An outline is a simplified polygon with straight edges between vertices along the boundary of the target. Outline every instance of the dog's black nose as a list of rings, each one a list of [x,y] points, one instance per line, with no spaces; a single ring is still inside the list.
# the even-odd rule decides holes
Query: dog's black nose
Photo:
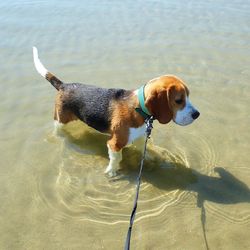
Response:
[[[200,114],[198,111],[194,111],[196,112],[192,113],[192,117],[194,120],[198,118]]]

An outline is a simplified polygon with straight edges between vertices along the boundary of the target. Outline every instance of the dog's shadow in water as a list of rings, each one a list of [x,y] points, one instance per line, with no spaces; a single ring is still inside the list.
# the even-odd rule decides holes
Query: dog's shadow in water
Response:
[[[176,164],[175,169],[167,169],[159,168],[151,172],[144,172],[144,180],[161,189],[170,190],[175,189],[179,189],[183,190],[196,192],[198,197],[198,206],[202,200],[203,201],[207,200],[215,203],[226,204],[234,204],[242,202],[250,202],[250,190],[248,186],[233,175],[225,169],[221,167],[215,167],[214,170],[218,175],[218,177],[202,174],[195,170],[191,168],[187,168],[180,164]]]
[[[143,181],[150,183],[159,189],[169,191],[178,189],[187,191],[191,191],[197,194],[197,207],[201,208],[201,219],[202,227],[206,249],[209,249],[207,240],[205,227],[206,221],[206,214],[204,202],[208,201],[220,204],[235,204],[245,202],[250,202],[250,190],[248,186],[224,168],[215,166],[214,171],[218,176],[210,176],[199,173],[196,169],[189,168],[175,160],[177,158],[164,157],[164,151],[158,151],[160,148],[149,145],[147,152],[152,156],[145,160],[145,166],[143,172]],[[80,133],[76,135],[64,129],[64,135],[67,139],[66,144],[74,149],[84,153],[85,152],[94,154],[108,158],[108,154],[106,144],[108,136],[94,132],[91,130],[85,129],[84,133]],[[139,168],[141,158],[141,154],[132,147],[123,149],[123,159],[121,163],[122,171],[123,174],[114,179],[110,179],[111,183],[113,181],[128,180],[132,183],[135,183]]]
[[[200,173],[192,168],[188,168],[177,160],[175,156],[168,154],[166,150],[150,144],[148,146],[147,153],[151,156],[146,158],[143,175],[143,181],[145,181],[160,189],[168,191],[178,189],[196,192],[198,197],[198,200],[209,201],[222,204],[233,204],[243,202],[250,202],[250,190],[248,186],[234,176],[224,168],[215,166],[214,171],[219,176],[210,176]],[[66,146],[82,153],[88,153],[106,158],[108,164],[108,152],[106,144],[108,139],[107,135],[101,134],[76,123],[75,127],[78,128],[74,130],[71,125],[70,129],[63,129],[63,137],[66,138]],[[123,148],[123,159],[121,163],[122,173],[125,173],[112,181],[118,181],[123,179],[127,179],[134,183],[138,172],[141,158],[141,154],[133,147]]]
[[[198,197],[198,205],[201,200],[224,204],[233,204],[241,202],[250,202],[250,190],[248,186],[234,176],[224,168],[215,166],[214,171],[219,176],[210,176],[200,173],[196,170],[187,167],[170,154],[166,156],[167,151],[149,143],[147,153],[151,156],[145,160],[145,165],[143,175],[143,181],[145,181],[160,189],[169,191],[178,189],[196,192]],[[80,124],[77,123],[68,129],[63,129],[63,137],[66,138],[66,145],[81,153],[88,153],[101,156],[106,158],[108,164],[108,153],[106,144],[108,139],[107,135],[101,134]],[[122,179],[127,179],[132,182],[134,182],[138,171],[141,158],[141,154],[133,147],[123,148],[123,159],[121,163],[122,171],[123,175],[119,176],[114,181],[118,181]]]

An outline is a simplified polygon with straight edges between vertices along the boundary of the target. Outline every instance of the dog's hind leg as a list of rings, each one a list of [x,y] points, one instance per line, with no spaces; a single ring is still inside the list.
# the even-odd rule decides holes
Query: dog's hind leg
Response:
[[[54,113],[54,119],[55,131],[54,129],[55,134],[59,134],[64,125],[70,122],[78,119],[71,111],[63,106],[62,98],[62,94],[60,90],[57,95],[56,98]]]
[[[62,129],[64,125],[65,124],[61,122],[60,119],[58,112],[58,111],[55,107],[54,116],[54,129],[53,133],[56,137],[57,136],[61,135]]]

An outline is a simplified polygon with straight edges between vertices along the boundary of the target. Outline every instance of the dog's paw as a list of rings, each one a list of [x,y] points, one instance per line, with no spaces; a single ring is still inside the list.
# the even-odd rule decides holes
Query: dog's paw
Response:
[[[117,174],[116,170],[114,170],[109,164],[104,173],[109,177],[113,177],[117,176]]]

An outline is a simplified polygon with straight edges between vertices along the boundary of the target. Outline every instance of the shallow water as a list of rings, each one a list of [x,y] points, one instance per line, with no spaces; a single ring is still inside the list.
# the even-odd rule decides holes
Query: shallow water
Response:
[[[122,249],[127,231],[129,218],[135,193],[136,165],[140,157],[133,147],[125,150],[122,164],[123,170],[117,179],[108,179],[103,173],[108,162],[106,144],[107,137],[91,130],[80,123],[74,123],[67,126],[59,134],[55,134],[53,120],[53,106],[55,90],[35,71],[32,60],[32,45],[38,46],[41,59],[48,69],[66,82],[75,81],[94,84],[105,87],[135,88],[157,76],[170,73],[181,77],[189,86],[192,101],[202,114],[194,124],[183,128],[172,123],[165,126],[154,123],[153,140],[149,147],[150,158],[146,163],[138,208],[131,241],[131,249],[249,249],[250,201],[250,159],[248,155],[250,150],[249,114],[250,86],[249,82],[250,72],[250,1],[244,1],[165,1],[161,0],[151,1],[14,1],[0,2],[0,67],[1,71],[0,116],[0,204],[0,249]]]

